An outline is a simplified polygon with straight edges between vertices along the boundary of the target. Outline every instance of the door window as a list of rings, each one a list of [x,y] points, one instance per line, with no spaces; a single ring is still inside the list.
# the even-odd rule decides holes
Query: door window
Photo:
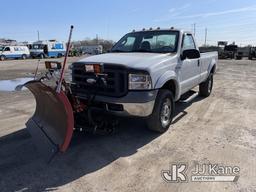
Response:
[[[185,35],[183,41],[182,49],[184,50],[195,49],[196,49],[196,48],[192,35]]]
[[[133,46],[136,38],[131,36],[132,37],[128,37],[122,41],[120,47],[117,48],[123,51],[129,51],[133,49]]]
[[[7,47],[3,50],[6,51],[10,51],[10,47]]]

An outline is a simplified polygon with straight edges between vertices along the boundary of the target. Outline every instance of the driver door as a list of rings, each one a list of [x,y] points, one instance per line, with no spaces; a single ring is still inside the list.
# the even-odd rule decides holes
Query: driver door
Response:
[[[194,87],[198,85],[200,76],[200,59],[186,59],[182,61],[181,62],[179,67],[181,86],[181,92],[182,94],[188,91]],[[184,34],[182,44],[182,51],[192,49],[196,49],[196,46],[192,35],[190,34]]]
[[[11,48],[9,47],[5,47],[3,51],[3,53],[7,58],[12,56]]]

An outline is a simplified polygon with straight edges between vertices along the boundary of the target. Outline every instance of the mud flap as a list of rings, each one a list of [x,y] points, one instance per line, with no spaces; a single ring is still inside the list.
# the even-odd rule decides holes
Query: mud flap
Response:
[[[24,86],[28,88],[33,94],[35,98],[36,102],[36,109],[34,115],[30,118],[26,124],[28,130],[32,137],[32,139],[39,151],[43,156],[46,160],[50,160],[58,151],[62,152],[66,151],[70,143],[72,137],[74,124],[74,120],[72,107],[67,97],[64,92],[57,93],[54,89],[44,84],[40,81],[28,81]]]

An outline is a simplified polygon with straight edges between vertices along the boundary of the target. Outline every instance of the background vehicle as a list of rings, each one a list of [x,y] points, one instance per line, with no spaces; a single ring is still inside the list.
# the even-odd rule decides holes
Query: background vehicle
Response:
[[[27,46],[5,46],[0,48],[0,60],[2,61],[6,59],[20,59],[18,58],[24,59],[28,58],[30,56],[30,52]]]
[[[82,46],[81,49],[82,53],[85,54],[90,54],[95,55],[104,53],[103,52],[103,46],[101,45],[85,45],[87,46]]]
[[[238,48],[238,46],[234,44],[230,44],[232,45],[225,45],[223,50],[219,52],[219,58],[222,59],[235,59],[236,57],[237,56],[238,56],[238,60],[241,56],[241,53],[237,54]]]
[[[56,57],[60,57],[64,56],[64,55],[66,51],[66,45],[64,42],[60,42],[55,40],[51,40],[47,41],[38,41],[33,43],[30,52],[32,57],[35,58],[39,58]]]
[[[256,47],[250,47],[249,50],[249,54],[248,59],[251,60],[254,58],[256,58]]]
[[[69,51],[69,52],[68,56],[71,57],[78,57],[82,55],[82,51],[76,48],[71,48]]]
[[[108,118],[108,115],[125,116],[134,116],[141,117],[146,121],[148,128],[154,131],[162,133],[168,129],[172,121],[175,108],[175,102],[179,100],[182,96],[193,88],[199,85],[199,96],[206,97],[210,95],[213,87],[213,75],[216,70],[218,57],[217,52],[200,53],[193,36],[190,32],[173,29],[162,30],[158,29],[157,30],[141,31],[129,33],[123,37],[115,45],[109,53],[88,57],[72,64],[72,83],[56,87],[54,84],[47,84],[46,80],[31,81],[25,84],[34,95],[36,99],[37,105],[36,111],[33,117],[27,122],[27,126],[31,133],[36,139],[37,144],[41,141],[41,148],[47,148],[48,153],[55,150],[57,145],[62,152],[66,150],[72,135],[73,129],[77,128],[95,132],[99,130],[109,132],[115,124],[114,118]],[[47,80],[52,74],[54,83],[56,82],[55,71],[61,68],[59,64],[54,69],[49,63],[46,65],[49,70]],[[59,93],[58,88],[63,88]],[[46,145],[45,140],[50,140]],[[47,112],[52,110],[52,114]]]

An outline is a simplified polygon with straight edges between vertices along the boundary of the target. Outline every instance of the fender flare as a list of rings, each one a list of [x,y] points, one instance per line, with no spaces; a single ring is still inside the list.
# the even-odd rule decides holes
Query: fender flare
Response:
[[[209,66],[207,72],[208,70],[208,75],[209,75],[211,71],[215,66],[214,73],[215,73],[217,69],[217,67],[216,63],[217,63],[215,58],[213,59],[212,60]]]
[[[166,82],[167,84],[167,82],[172,80],[173,82],[174,80],[175,85],[175,89],[176,89],[175,93],[174,97],[175,95],[175,100],[179,97],[180,93],[180,84],[178,82],[177,76],[175,72],[173,71],[167,71],[159,77],[156,82],[154,87],[155,89],[159,89],[163,87]]]

